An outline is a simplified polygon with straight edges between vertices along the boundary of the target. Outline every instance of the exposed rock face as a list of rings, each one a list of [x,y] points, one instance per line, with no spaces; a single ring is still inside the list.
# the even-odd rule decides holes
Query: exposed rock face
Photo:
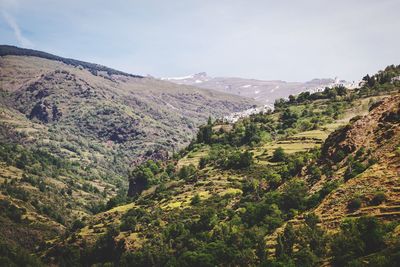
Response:
[[[397,138],[400,130],[400,96],[396,95],[379,102],[370,109],[370,113],[363,117],[353,119],[350,124],[341,129],[339,129],[329,136],[322,148],[322,158],[326,161],[330,161],[341,162],[344,158],[340,155],[348,155],[355,152],[362,147],[367,147],[372,151],[376,150],[384,157],[384,148],[397,141],[392,138]]]
[[[160,149],[153,151],[148,151],[145,155],[146,159],[148,160],[150,159],[156,161],[161,160],[159,161],[164,161],[168,159],[169,158],[168,151]]]
[[[351,168],[349,161],[355,160],[365,166],[365,170],[346,181],[336,190],[329,194],[314,211],[320,217],[324,226],[328,228],[338,227],[342,219],[347,216],[358,217],[367,215],[378,217],[385,220],[397,220],[400,216],[399,204],[400,193],[398,189],[400,185],[400,158],[398,152],[400,141],[400,95],[394,95],[374,104],[367,115],[355,120],[344,128],[338,130],[327,139],[322,149],[322,158],[327,164],[336,167],[329,179],[337,179],[344,178],[345,172]],[[348,209],[348,202],[356,196],[361,196],[362,200],[366,206],[354,211]],[[376,192],[384,192],[386,199],[381,205],[369,205]],[[365,152],[357,155],[362,147]],[[332,164],[332,159],[335,160],[336,165]],[[339,153],[343,155],[338,157]]]

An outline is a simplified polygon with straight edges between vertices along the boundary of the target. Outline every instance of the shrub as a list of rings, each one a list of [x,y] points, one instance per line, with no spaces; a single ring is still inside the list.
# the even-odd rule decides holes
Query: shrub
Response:
[[[39,259],[32,255],[27,251],[26,251],[19,247],[14,247],[10,244],[5,243],[7,242],[0,241],[0,266],[28,266],[37,267],[44,266],[40,261]]]
[[[303,181],[297,180],[293,180],[288,183],[282,194],[282,205],[284,210],[288,211],[291,209],[301,210],[304,209],[306,202],[306,198],[308,189],[306,185]]]
[[[196,205],[200,204],[201,200],[200,196],[198,195],[200,194],[196,194],[192,197],[191,201],[191,205]]]
[[[285,153],[283,148],[282,147],[278,147],[273,153],[273,155],[271,159],[272,162],[278,162],[285,161],[287,157],[286,153]]]
[[[386,196],[384,192],[377,192],[373,197],[371,201],[371,204],[374,205],[379,205],[385,201],[386,200]]]
[[[248,168],[253,162],[253,155],[251,152],[247,151],[241,153],[238,151],[235,152],[228,156],[228,161],[226,165],[227,168],[239,169]]]
[[[272,188],[277,188],[282,182],[282,178],[280,174],[276,173],[271,173],[269,174],[268,174],[266,178]]]
[[[181,168],[178,173],[178,176],[180,179],[187,180],[192,177],[194,173],[195,175],[196,170],[195,166],[192,164],[188,165],[186,165]]]
[[[332,254],[333,257],[332,262],[334,266],[349,266],[348,263],[360,257],[376,252],[385,247],[384,237],[385,233],[383,225],[376,217],[362,217],[355,220],[347,220],[342,223],[341,230],[338,234],[334,235],[331,246]],[[369,266],[375,266],[374,264]]]
[[[207,158],[203,157],[201,157],[199,161],[199,169],[202,169],[206,166],[208,161]]]
[[[354,198],[349,201],[347,206],[349,210],[356,210],[360,208],[362,203],[361,199],[357,197],[355,198]]]
[[[345,181],[346,181],[360,174],[366,170],[367,168],[363,163],[356,161],[352,162],[350,162],[348,167],[345,172],[344,177]]]
[[[78,219],[74,221],[71,228],[72,231],[75,231],[84,227],[85,225],[86,224],[79,219]]]
[[[320,169],[316,166],[315,165],[311,165],[308,169],[308,172],[310,176],[310,178],[312,182],[316,182],[316,181],[320,180],[322,173]]]
[[[17,207],[11,203],[7,200],[0,200],[0,210],[2,214],[4,214],[9,218],[15,222],[21,222],[22,216],[22,215],[26,213],[26,210]]]
[[[120,226],[120,230],[123,231],[133,231],[135,229],[137,221],[135,217],[133,216],[124,216],[122,219]]]

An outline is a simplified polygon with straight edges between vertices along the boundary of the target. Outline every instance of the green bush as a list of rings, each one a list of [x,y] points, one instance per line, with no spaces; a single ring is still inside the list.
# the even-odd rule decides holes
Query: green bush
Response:
[[[192,197],[191,201],[191,205],[195,206],[196,205],[200,204],[201,200],[200,196],[198,195],[200,194],[196,194]]]
[[[21,208],[19,208],[7,200],[0,200],[0,208],[1,214],[3,214],[5,215],[13,221],[16,222],[21,222],[22,218],[22,217],[26,212],[26,210]]]
[[[360,198],[356,197],[357,198],[354,198],[349,201],[347,206],[349,210],[358,210],[361,206],[362,204],[362,200]]]
[[[137,220],[135,216],[124,216],[122,219],[120,226],[120,230],[123,231],[134,231],[137,223]]]
[[[355,220],[347,220],[342,223],[341,230],[338,234],[334,235],[331,246],[332,254],[332,262],[334,266],[345,266],[352,261],[360,257],[379,251],[385,247],[385,243],[384,239],[385,235],[385,231],[382,223],[378,221],[378,219],[374,217],[362,217]]]
[[[196,167],[192,164],[188,165],[182,166],[178,173],[178,177],[181,179],[185,180],[189,180],[196,172]]]
[[[384,192],[376,192],[371,201],[371,204],[374,205],[379,205],[385,201],[386,200],[386,196]]]
[[[28,252],[21,248],[13,246],[10,244],[5,243],[4,241],[0,241],[0,266],[11,267],[23,266],[36,267],[44,266],[39,259],[34,256],[35,255],[30,255]]]
[[[205,168],[208,162],[208,159],[204,157],[201,157],[199,161],[199,169],[201,169]]]
[[[278,148],[274,150],[271,160],[271,162],[278,162],[285,161],[287,157],[286,153],[285,153],[283,148],[282,147],[278,147]]]
[[[84,227],[85,227],[85,223],[79,219],[78,219],[74,221],[71,227],[71,230],[74,231],[75,231]]]

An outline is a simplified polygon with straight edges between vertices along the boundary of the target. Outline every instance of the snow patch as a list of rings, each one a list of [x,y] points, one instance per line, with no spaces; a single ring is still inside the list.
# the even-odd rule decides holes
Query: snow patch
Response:
[[[167,106],[175,110],[179,110],[179,109],[175,107],[171,104],[167,102],[165,102]]]
[[[161,78],[161,80],[180,80],[191,79],[195,76],[193,75],[187,75],[189,76],[175,77]]]

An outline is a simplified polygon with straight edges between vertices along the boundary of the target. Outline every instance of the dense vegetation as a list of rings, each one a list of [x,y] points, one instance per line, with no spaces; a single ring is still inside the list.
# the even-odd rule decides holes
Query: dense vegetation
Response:
[[[315,94],[304,93],[276,102],[274,112],[253,115],[232,125],[209,119],[208,123],[200,128],[197,136],[188,147],[164,162],[150,160],[135,168],[131,173],[131,194],[134,198],[135,207],[123,212],[117,223],[110,223],[94,244],[81,250],[67,237],[64,244],[52,248],[49,255],[60,258],[62,265],[80,264],[84,266],[104,262],[118,266],[315,266],[329,262],[334,266],[393,266],[400,260],[399,245],[394,233],[399,221],[387,222],[368,216],[349,218],[342,221],[337,233],[328,232],[321,224],[321,220],[313,211],[329,194],[363,173],[377,162],[372,150],[363,147],[352,153],[337,151],[332,160],[327,160],[318,146],[321,139],[301,137],[297,137],[299,133],[322,131],[339,119],[356,103],[365,97],[365,93],[376,96],[398,91],[398,81],[382,83],[385,88],[366,82],[359,90],[351,91],[343,87],[330,88]],[[301,138],[301,142],[314,142],[314,148],[290,152],[278,145],[259,154],[260,149],[271,143],[284,145]],[[193,188],[193,194],[183,208],[167,208],[160,204],[175,200],[178,205],[188,188]],[[359,209],[365,201],[363,195],[354,195],[347,203],[348,212],[352,213]],[[374,207],[388,200],[384,192],[376,192],[367,204]],[[227,189],[224,194],[215,192],[205,197],[203,190],[216,188],[221,181]],[[140,245],[134,249],[126,249],[126,242],[131,242],[131,234]],[[331,179],[337,169],[342,169],[341,179]],[[357,118],[350,121],[348,126],[338,130],[337,135],[355,122]],[[322,181],[322,185],[310,193],[310,189]],[[272,237],[273,246],[268,244],[265,237]],[[377,104],[373,101],[368,101],[369,108]],[[78,231],[72,235],[72,240],[80,235]],[[385,72],[400,69],[389,67]],[[226,180],[215,177],[226,176]],[[191,160],[197,156],[198,161]],[[188,162],[180,166],[182,161]]]
[[[162,169],[168,168],[161,161],[168,158],[172,151],[186,145],[195,134],[197,126],[205,122],[210,115],[219,117],[252,106],[254,101],[235,96],[127,74],[101,66],[70,59],[66,59],[41,52],[8,46],[0,46],[0,210],[0,240],[14,248],[41,255],[59,237],[67,237],[89,225],[94,215],[107,211],[122,204],[132,202],[133,198],[127,196],[129,176],[139,175],[139,171],[135,173],[132,169],[140,164],[151,160]],[[150,187],[170,179],[164,171],[152,169],[152,175],[144,168],[144,178],[149,178],[149,183],[144,188]]]
[[[399,244],[396,238],[397,220],[387,221],[371,216],[361,216],[356,212],[365,206],[374,207],[386,202],[390,195],[378,190],[373,195],[353,194],[346,202],[346,214],[355,215],[343,220],[335,221],[337,232],[328,231],[314,211],[329,195],[343,189],[344,184],[355,181],[378,162],[371,147],[361,147],[355,150],[336,149],[332,155],[327,152],[338,138],[357,121],[359,117],[343,123],[349,114],[354,115],[354,106],[367,102],[366,110],[373,110],[379,103],[379,96],[398,92],[399,85],[400,66],[391,66],[374,76],[366,76],[361,89],[349,90],[340,86],[312,94],[306,92],[276,101],[274,111],[252,115],[232,125],[209,118],[207,123],[199,128],[197,135],[186,148],[170,156],[162,150],[149,150],[146,156],[137,161],[131,154],[109,149],[115,145],[121,150],[127,141],[132,141],[143,132],[122,126],[126,118],[117,116],[121,110],[116,107],[103,107],[76,121],[85,126],[84,130],[93,140],[100,139],[104,142],[112,138],[113,142],[106,146],[72,135],[66,141],[58,135],[60,126],[55,124],[48,128],[50,140],[41,147],[3,142],[0,146],[0,161],[7,167],[1,183],[0,223],[16,228],[22,240],[24,230],[43,231],[50,222],[59,228],[58,239],[54,241],[54,233],[37,237],[37,251],[41,252],[46,263],[54,263],[64,266],[90,266],[94,264],[114,266],[316,266],[329,263],[335,266],[375,266],[394,266],[400,259]],[[0,244],[0,265],[19,266],[40,266],[40,262],[20,247],[30,247],[33,241],[29,240],[19,246]],[[120,175],[125,172],[129,182],[129,191],[123,186]],[[71,157],[62,157],[58,152],[90,159],[90,163]],[[399,119],[397,114],[387,114],[387,120],[395,124]],[[133,162],[134,167],[130,171],[123,169]],[[52,149],[48,144],[60,138]],[[116,186],[98,182],[110,180]],[[119,175],[114,178],[110,169]],[[27,140],[16,135],[16,140]],[[95,166],[106,165],[101,169]]]

